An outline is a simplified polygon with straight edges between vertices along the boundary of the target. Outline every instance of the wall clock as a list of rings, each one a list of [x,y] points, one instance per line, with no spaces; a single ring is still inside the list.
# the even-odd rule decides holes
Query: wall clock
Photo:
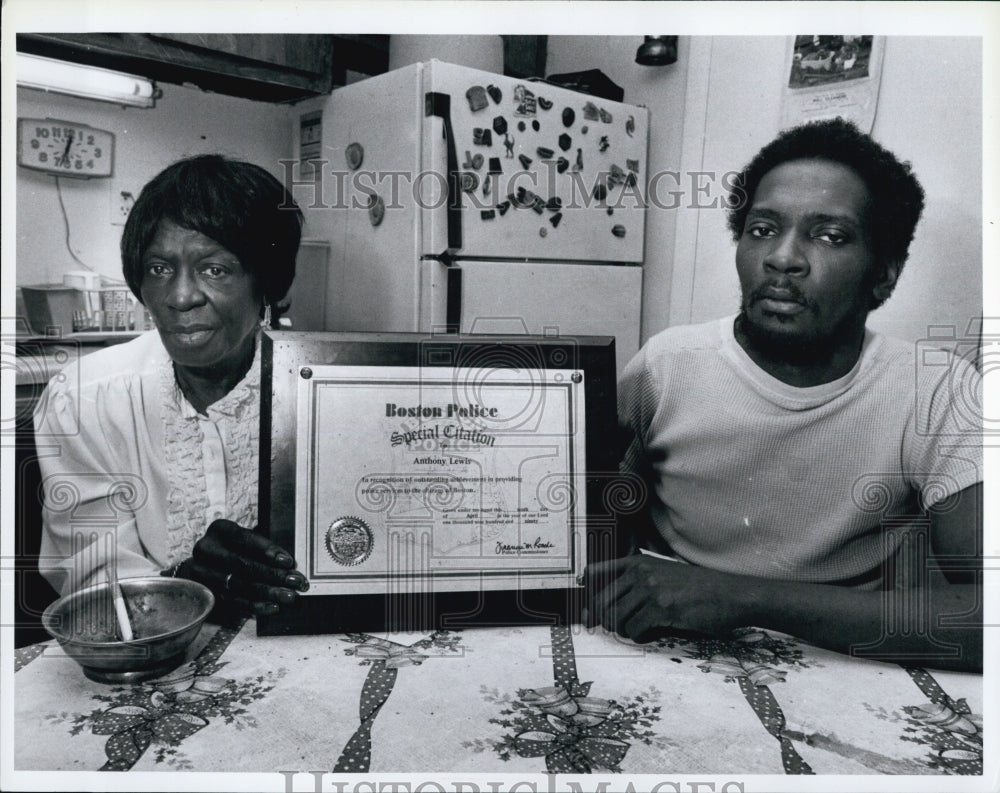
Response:
[[[77,123],[53,119],[18,118],[18,130],[17,163],[24,167],[53,174],[81,178],[110,177],[113,171],[114,147],[114,133]]]

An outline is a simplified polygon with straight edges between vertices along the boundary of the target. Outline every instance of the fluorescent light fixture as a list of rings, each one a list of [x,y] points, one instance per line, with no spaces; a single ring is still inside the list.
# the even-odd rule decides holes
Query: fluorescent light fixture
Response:
[[[21,53],[16,53],[17,85],[24,87],[144,108],[153,108],[159,94],[153,82],[147,79],[116,71]]]

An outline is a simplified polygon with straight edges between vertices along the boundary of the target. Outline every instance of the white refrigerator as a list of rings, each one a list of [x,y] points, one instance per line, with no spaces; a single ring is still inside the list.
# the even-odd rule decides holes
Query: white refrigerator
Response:
[[[300,302],[311,306],[306,317],[295,311],[296,292],[292,298],[293,327],[341,331],[398,331],[615,336],[619,372],[638,348],[645,216],[642,197],[647,165],[648,114],[645,108],[609,101],[541,82],[525,81],[436,61],[416,64],[337,89],[331,95],[295,105],[295,160],[291,165],[293,194],[306,216],[304,238],[321,243],[322,258],[314,245],[296,280]]]

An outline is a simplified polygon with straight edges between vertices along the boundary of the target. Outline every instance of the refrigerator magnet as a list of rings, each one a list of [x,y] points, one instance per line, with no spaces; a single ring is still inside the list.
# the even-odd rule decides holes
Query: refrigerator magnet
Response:
[[[486,91],[483,87],[477,85],[469,88],[466,93],[466,97],[472,112],[477,112],[487,107],[488,103]]]
[[[477,188],[479,184],[479,178],[474,172],[464,171],[460,177],[462,190],[468,193],[474,192]]]
[[[362,145],[356,142],[352,142],[345,148],[345,157],[348,167],[352,170],[356,170],[362,165],[364,157],[364,150]]]
[[[534,93],[523,85],[517,85],[514,91],[515,111],[515,115],[532,117],[536,115],[536,98]]]
[[[385,205],[381,196],[373,196],[368,211],[370,223],[374,227],[379,226],[383,220],[385,215]]]

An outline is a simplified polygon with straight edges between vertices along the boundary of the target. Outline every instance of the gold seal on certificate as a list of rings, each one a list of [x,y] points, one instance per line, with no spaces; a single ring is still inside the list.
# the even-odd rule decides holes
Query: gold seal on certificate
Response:
[[[356,517],[340,517],[331,524],[326,533],[325,544],[328,551],[333,560],[339,564],[346,566],[354,566],[363,562],[370,556],[374,542],[374,537],[372,531],[364,521]]]

